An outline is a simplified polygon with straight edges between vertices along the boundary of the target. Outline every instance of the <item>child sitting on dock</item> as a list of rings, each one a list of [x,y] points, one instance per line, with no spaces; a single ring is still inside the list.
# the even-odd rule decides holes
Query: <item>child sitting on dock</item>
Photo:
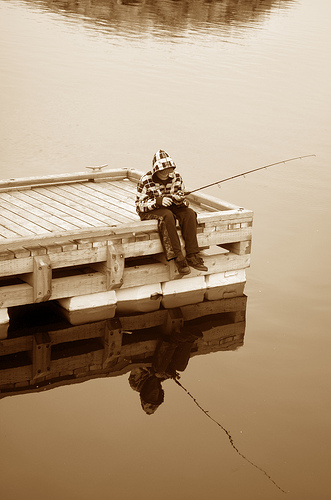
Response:
[[[191,273],[189,266],[202,271],[208,271],[199,253],[196,230],[197,226],[196,212],[189,207],[184,194],[185,187],[181,176],[176,170],[176,165],[170,156],[163,150],[159,150],[153,157],[152,169],[142,176],[137,185],[136,208],[138,214],[142,220],[157,219],[160,237],[167,261],[174,259],[180,276]],[[176,221],[178,221],[185,244],[186,258],[183,254],[176,227]]]

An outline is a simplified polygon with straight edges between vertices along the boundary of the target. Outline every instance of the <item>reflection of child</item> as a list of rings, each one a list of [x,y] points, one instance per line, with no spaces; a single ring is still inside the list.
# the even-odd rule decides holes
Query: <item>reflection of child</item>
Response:
[[[189,266],[202,271],[208,271],[200,255],[196,233],[197,226],[196,213],[188,205],[184,192],[185,188],[182,178],[179,173],[175,171],[176,165],[170,156],[164,150],[160,150],[153,156],[152,169],[142,176],[137,185],[136,210],[141,220],[158,219],[160,237],[167,260],[175,259],[176,266],[181,275],[190,274]],[[179,224],[185,244],[186,259],[183,254],[176,227],[176,220]]]
[[[191,350],[195,340],[202,337],[202,333],[198,328],[190,327],[190,329],[184,328],[180,331],[173,332],[170,336],[166,336],[159,341],[154,354],[152,363],[152,367],[141,367],[132,369],[129,378],[129,383],[132,389],[140,393],[140,397],[142,408],[148,415],[153,414],[164,400],[164,393],[161,382],[171,378],[178,379],[179,375],[177,371],[184,371],[188,364],[190,357]]]
[[[150,415],[153,414],[164,400],[164,392],[161,383],[164,379],[156,376],[152,368],[146,367],[132,368],[129,378],[129,386],[140,394],[141,405],[146,414]]]

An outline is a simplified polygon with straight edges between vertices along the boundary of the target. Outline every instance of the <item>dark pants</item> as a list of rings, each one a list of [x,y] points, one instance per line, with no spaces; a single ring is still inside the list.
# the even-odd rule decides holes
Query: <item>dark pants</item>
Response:
[[[154,209],[152,211],[140,214],[141,220],[157,219],[161,241],[167,260],[175,258],[182,255],[181,246],[176,227],[176,221],[178,221],[185,244],[186,255],[187,254],[199,253],[199,249],[196,235],[197,223],[196,214],[194,210],[186,206],[180,207],[173,205],[171,207]]]

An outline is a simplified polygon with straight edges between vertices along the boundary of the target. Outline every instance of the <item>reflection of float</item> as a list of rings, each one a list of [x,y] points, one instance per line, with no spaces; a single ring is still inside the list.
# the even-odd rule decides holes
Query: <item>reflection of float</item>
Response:
[[[151,366],[152,360],[158,341],[162,335],[185,329],[187,331],[199,329],[203,336],[195,341],[191,350],[191,357],[212,352],[234,350],[243,345],[245,329],[246,296],[241,296],[169,309],[160,309],[149,313],[133,314],[76,326],[71,325],[60,318],[56,321],[56,308],[54,303],[37,304],[13,310],[19,316],[20,324],[13,316],[7,339],[0,341],[0,398],[10,395],[41,391],[94,378],[118,376],[127,373],[136,367]],[[37,313],[52,319],[51,323],[20,328],[21,321],[25,322],[38,317]]]
[[[91,172],[24,179],[14,179],[0,182],[0,199],[1,205],[0,230],[0,321],[4,338],[9,322],[8,308],[34,303],[56,300],[61,311],[72,324],[108,319],[120,314],[146,312],[224,298],[243,295],[245,280],[245,268],[249,267],[253,216],[251,211],[205,195],[189,194],[188,199],[198,218],[198,240],[208,272],[193,270],[189,276],[180,278],[174,262],[165,260],[155,221],[140,221],[134,206],[137,180],[142,172],[126,169],[102,171],[96,169]]]

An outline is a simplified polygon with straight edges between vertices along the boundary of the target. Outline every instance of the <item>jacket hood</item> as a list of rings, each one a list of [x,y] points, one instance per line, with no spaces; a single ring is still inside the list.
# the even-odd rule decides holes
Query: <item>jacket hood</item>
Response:
[[[152,174],[154,175],[156,172],[161,171],[167,168],[171,168],[175,169],[177,167],[176,166],[173,160],[168,154],[166,151],[162,150],[158,150],[155,154],[153,158],[152,165]]]
[[[138,392],[140,392],[141,389],[145,381],[152,375],[152,371],[150,368],[146,367],[139,367],[132,369],[128,380],[129,380],[129,384],[132,389]]]
[[[144,382],[140,390],[140,394],[141,398],[144,402],[154,404],[158,404],[158,405],[162,403],[164,399],[164,393],[161,382],[160,378],[154,375],[149,376]]]

